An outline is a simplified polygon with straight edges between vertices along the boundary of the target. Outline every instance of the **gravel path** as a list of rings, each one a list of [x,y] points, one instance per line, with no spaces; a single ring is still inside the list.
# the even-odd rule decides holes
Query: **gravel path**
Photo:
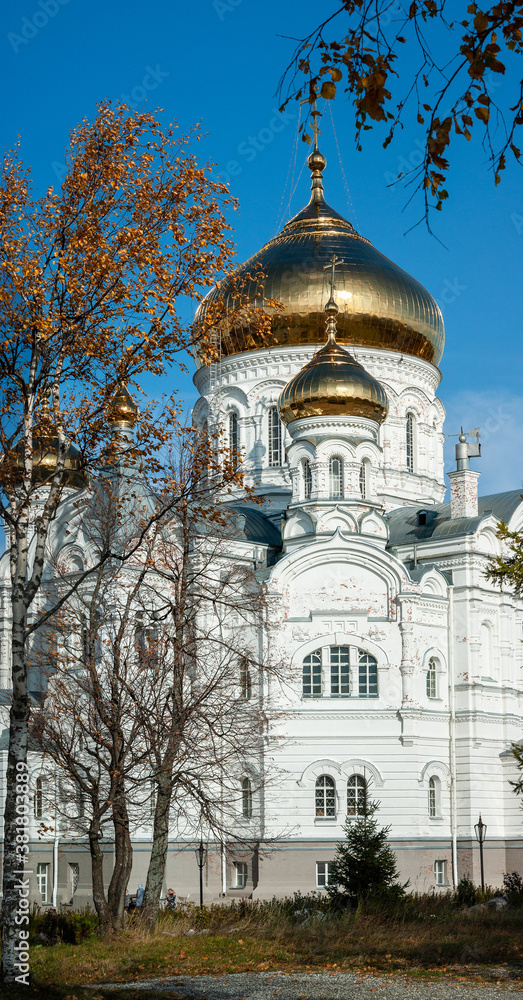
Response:
[[[220,976],[179,976],[126,984],[129,988],[155,990],[159,993],[167,992],[188,1000],[301,1000],[375,1000],[379,997],[387,1000],[453,1000],[466,993],[475,1000],[499,1000],[513,998],[515,993],[523,991],[523,982],[501,985],[483,985],[470,980],[460,982],[448,980],[442,982],[416,981],[394,976],[357,975],[352,973],[318,974],[268,972],[264,973],[245,973]]]

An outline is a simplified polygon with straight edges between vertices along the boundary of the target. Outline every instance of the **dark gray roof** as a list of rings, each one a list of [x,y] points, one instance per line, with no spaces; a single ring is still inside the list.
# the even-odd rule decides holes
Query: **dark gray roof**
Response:
[[[508,521],[523,501],[521,489],[507,492],[485,496],[478,499],[478,516],[471,518],[450,519],[450,502],[426,508],[421,504],[414,506],[398,508],[387,515],[390,533],[388,548],[431,540],[443,540],[450,537],[464,536],[474,533],[484,519],[492,514],[498,519]],[[418,513],[426,509],[434,515],[428,524],[422,525],[418,524]]]
[[[232,505],[228,508],[241,516],[239,527],[241,533],[247,540],[260,543],[279,550],[282,546],[281,533],[271,520],[259,509],[240,504],[241,505]]]

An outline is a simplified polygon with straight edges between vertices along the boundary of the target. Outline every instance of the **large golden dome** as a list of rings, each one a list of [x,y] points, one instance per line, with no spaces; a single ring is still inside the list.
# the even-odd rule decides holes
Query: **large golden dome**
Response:
[[[208,293],[197,311],[196,324],[216,309],[223,317],[220,345],[222,357],[276,344],[293,345],[318,344],[324,340],[324,306],[329,294],[324,269],[334,254],[340,261],[336,273],[337,299],[340,305],[337,339],[341,344],[392,350],[416,356],[437,365],[443,353],[444,337],[443,319],[437,303],[421,284],[378,251],[368,240],[358,234],[347,220],[327,205],[323,197],[322,174],[326,161],[321,153],[314,151],[308,161],[314,179],[310,203],[285,225],[281,233],[269,242],[235,272],[235,281],[244,288],[251,306],[262,308],[271,316],[271,337],[267,341],[246,320],[227,323],[227,316],[232,316],[238,305],[234,282],[226,279]],[[284,307],[281,311],[263,306],[268,299],[276,300]],[[265,277],[256,279],[256,273],[261,271]]]
[[[326,311],[329,318],[327,327],[328,341],[299,372],[289,381],[280,394],[278,405],[281,419],[286,423],[305,417],[338,415],[362,417],[381,423],[387,415],[388,407],[386,392],[378,381],[342,347],[336,342],[336,322],[337,306],[331,298],[327,304]]]

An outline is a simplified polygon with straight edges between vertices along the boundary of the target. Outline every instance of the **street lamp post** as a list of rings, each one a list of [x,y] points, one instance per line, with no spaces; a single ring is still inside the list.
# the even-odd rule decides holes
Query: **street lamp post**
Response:
[[[195,853],[197,864],[199,868],[199,878],[200,900],[200,908],[203,908],[203,869],[206,861],[207,851],[203,844],[203,839],[201,838],[199,846],[196,848]]]
[[[480,813],[478,823],[474,826],[476,838],[479,844],[480,850],[480,861],[481,883],[482,892],[484,890],[484,872],[483,849],[483,844],[486,838],[487,825],[483,823]]]

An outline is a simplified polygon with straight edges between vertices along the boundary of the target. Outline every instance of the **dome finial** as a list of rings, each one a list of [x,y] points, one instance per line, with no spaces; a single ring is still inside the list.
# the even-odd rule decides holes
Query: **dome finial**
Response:
[[[318,143],[318,137],[320,130],[316,120],[323,114],[317,110],[317,96],[314,90],[312,102],[309,97],[300,103],[305,103],[312,104],[311,116],[313,120],[312,129],[314,137],[313,144],[313,150],[309,156],[307,162],[312,174],[312,201],[317,204],[324,202],[322,177],[322,173],[325,168],[327,163],[326,159],[319,150]]]
[[[336,264],[344,262],[334,254],[333,255],[330,262],[323,267],[325,271],[330,271],[330,297],[325,306],[324,310],[327,316],[326,327],[327,343],[336,342],[337,322],[336,318],[339,310],[334,296],[335,288],[335,272]]]

